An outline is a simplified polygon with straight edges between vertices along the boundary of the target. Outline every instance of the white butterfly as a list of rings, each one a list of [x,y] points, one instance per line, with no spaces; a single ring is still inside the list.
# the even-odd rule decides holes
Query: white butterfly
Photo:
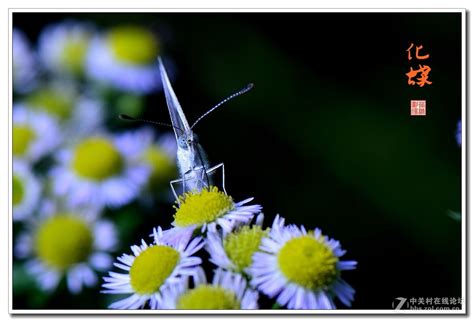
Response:
[[[217,169],[222,168],[222,185],[224,193],[225,191],[225,175],[224,164],[221,163],[210,168],[204,151],[201,145],[199,144],[197,135],[192,130],[199,121],[222,104],[250,90],[254,84],[249,84],[243,89],[227,98],[209,110],[200,117],[190,126],[186,118],[169,80],[166,70],[162,62],[161,58],[158,58],[160,73],[167,104],[172,124],[177,142],[177,160],[181,178],[170,181],[170,185],[176,198],[178,199],[174,184],[182,184],[183,193],[187,191],[199,191],[211,184],[211,179],[212,175]]]

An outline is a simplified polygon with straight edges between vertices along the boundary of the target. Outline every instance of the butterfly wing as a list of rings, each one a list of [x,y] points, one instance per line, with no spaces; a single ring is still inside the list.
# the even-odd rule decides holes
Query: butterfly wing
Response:
[[[164,91],[171,120],[177,140],[185,131],[187,134],[190,130],[190,128],[183,111],[177,98],[172,87],[170,82],[165,68],[160,57],[158,59],[160,73]],[[178,130],[175,128],[182,129],[183,133],[177,133]]]

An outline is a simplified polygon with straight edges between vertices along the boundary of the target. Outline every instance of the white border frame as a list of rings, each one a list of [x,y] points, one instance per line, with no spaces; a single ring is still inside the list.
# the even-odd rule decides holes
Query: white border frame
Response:
[[[9,137],[8,178],[9,182],[8,195],[8,240],[9,244],[8,263],[9,292],[8,305],[8,314],[23,315],[56,315],[73,314],[82,315],[86,314],[107,315],[151,315],[155,316],[168,315],[245,315],[342,315],[350,314],[355,315],[374,315],[378,314],[397,315],[459,315],[466,314],[467,301],[466,284],[466,248],[467,236],[466,225],[467,215],[466,183],[467,177],[466,166],[467,148],[466,141],[467,137],[466,90],[466,55],[467,51],[466,44],[466,33],[467,29],[466,16],[466,9],[461,8],[457,9],[375,9],[371,8],[363,9],[348,9],[280,8],[276,9],[260,8],[245,9],[241,8],[189,8],[185,9],[175,8],[154,9],[124,8],[100,8],[86,9],[72,8],[58,9],[8,8],[8,39],[9,43],[8,52],[8,99]],[[12,116],[11,109],[13,105],[12,86],[12,38],[13,14],[17,12],[46,13],[52,12],[65,13],[85,13],[90,12],[109,13],[124,12],[136,13],[155,12],[159,13],[182,12],[212,12],[216,13],[223,12],[311,12],[334,13],[344,12],[361,13],[367,12],[371,13],[388,12],[402,13],[413,12],[461,13],[462,27],[462,127],[462,204],[461,208],[462,246],[462,288],[461,295],[463,302],[461,310],[360,310],[347,309],[327,310],[291,310],[287,309],[277,310],[260,309],[256,310],[162,310],[113,310],[109,309],[97,310],[17,310],[13,309],[12,264],[12,215],[12,205],[10,196],[12,192],[12,157],[10,148],[12,137]]]

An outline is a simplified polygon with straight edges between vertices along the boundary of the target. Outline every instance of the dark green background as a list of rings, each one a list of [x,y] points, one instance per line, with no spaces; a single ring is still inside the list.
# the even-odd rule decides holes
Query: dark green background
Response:
[[[250,195],[263,206],[267,225],[278,212],[290,223],[304,224],[307,228],[318,227],[331,237],[340,240],[347,253],[346,258],[358,260],[358,269],[342,275],[356,290],[354,309],[391,309],[395,297],[461,297],[461,223],[448,216],[448,210],[461,211],[461,150],[454,137],[457,122],[461,117],[461,13],[249,13],[43,14],[15,13],[13,23],[34,40],[43,26],[69,18],[92,21],[104,27],[125,23],[139,23],[154,29],[163,41],[163,55],[174,62],[176,71],[173,86],[190,122],[225,97],[252,81],[256,87],[249,93],[229,103],[200,123],[196,130],[212,164],[225,162],[227,190],[237,201]],[[405,75],[410,66],[417,67],[417,61],[408,61],[406,50],[411,43],[422,44],[431,57],[425,63],[431,67],[430,80],[434,83],[423,88],[409,86]],[[95,289],[76,297],[65,295],[50,298],[47,306],[96,308],[104,296],[97,297]],[[150,232],[153,224],[170,224],[172,209],[168,215],[148,215],[123,241],[134,243]],[[163,93],[148,97],[144,117],[167,122],[169,118]],[[411,99],[426,99],[427,117],[410,117]],[[18,306],[26,305],[21,295],[14,298]]]

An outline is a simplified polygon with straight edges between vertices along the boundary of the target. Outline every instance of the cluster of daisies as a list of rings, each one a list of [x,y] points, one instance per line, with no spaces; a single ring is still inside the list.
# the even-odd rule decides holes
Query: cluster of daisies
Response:
[[[103,214],[116,210],[133,202],[149,203],[159,191],[166,191],[164,198],[168,203],[173,198],[166,187],[176,174],[175,157],[176,151],[174,135],[159,135],[152,128],[126,129],[118,127],[117,115],[127,109],[138,112],[137,107],[147,94],[157,90],[161,87],[155,60],[160,48],[158,39],[152,31],[141,26],[119,26],[102,31],[92,24],[75,21],[67,21],[48,26],[41,31],[36,42],[32,42],[22,30],[14,27],[12,41],[13,49],[12,166],[12,202],[14,268],[20,266],[36,280],[40,290],[53,293],[64,280],[69,292],[77,294],[85,287],[98,287],[103,274],[112,267],[113,259],[112,252],[120,250],[116,224]]]
[[[326,236],[318,229],[307,231],[303,226],[285,225],[285,219],[277,215],[268,229],[263,227],[264,218],[261,205],[248,205],[252,198],[237,202],[213,185],[200,191],[188,192],[178,198],[171,229],[163,230],[160,226],[154,229],[149,242],[142,240],[141,244],[132,246],[130,254],[123,254],[114,264],[121,272],[109,272],[103,285],[103,293],[122,294],[127,295],[109,307],[116,309],[179,309],[190,310],[201,309],[212,310],[259,309],[259,293],[275,303],[275,307],[293,309],[336,309],[335,298],[347,306],[351,306],[355,290],[341,278],[341,271],[355,269],[357,262],[340,259],[345,253],[339,242]],[[206,274],[205,268],[211,262],[214,267],[212,274]]]
[[[111,294],[111,309],[196,309],[223,310],[273,308],[303,309],[335,309],[338,302],[350,307],[354,297],[354,289],[341,278],[342,271],[356,269],[356,261],[340,259],[345,253],[339,242],[326,236],[317,228],[308,230],[301,226],[285,223],[285,219],[277,215],[269,227],[265,227],[262,206],[252,203],[253,197],[238,202],[215,186],[183,193],[176,202],[171,227],[155,227],[126,253],[113,260],[112,253],[123,249],[113,220],[103,215],[105,211],[114,211],[131,203],[157,199],[161,193],[172,203],[171,191],[166,186],[177,174],[175,162],[176,149],[174,135],[156,136],[153,130],[146,128],[116,132],[106,126],[121,113],[136,113],[142,96],[161,88],[156,60],[161,46],[153,32],[138,26],[120,26],[103,31],[90,24],[69,21],[46,27],[41,33],[34,47],[18,28],[13,31],[13,77],[14,91],[12,151],[13,155],[12,190],[15,265],[23,265],[43,291],[54,291],[63,280],[73,295],[102,282],[101,294]],[[132,220],[141,220],[138,211]],[[113,97],[112,103],[103,97]]]

